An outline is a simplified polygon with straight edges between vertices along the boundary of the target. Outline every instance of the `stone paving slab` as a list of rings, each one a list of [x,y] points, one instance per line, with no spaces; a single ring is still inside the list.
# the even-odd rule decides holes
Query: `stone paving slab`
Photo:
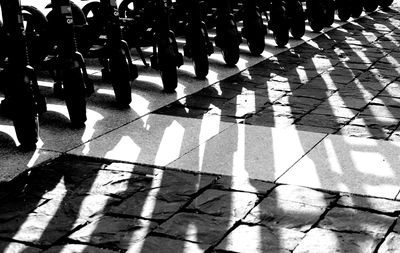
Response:
[[[197,119],[155,114],[151,114],[147,116],[122,127],[108,134],[89,142],[84,145],[67,153],[131,162],[135,162],[147,164],[153,164],[161,166],[167,165],[183,155],[219,133],[235,123],[226,123],[222,121],[220,116],[207,116],[201,119]]]
[[[287,253],[292,252],[306,234],[297,231],[283,228],[272,228],[261,226],[240,225],[240,226],[231,232],[216,248],[215,252],[226,252],[226,251],[239,253],[252,252],[256,253],[267,252],[276,252]]]
[[[208,173],[218,172],[218,174],[227,175],[240,176],[267,181],[274,181],[288,169],[310,149],[325,137],[325,134],[306,132],[288,128],[284,129],[263,127],[239,124],[229,128],[200,146],[168,165],[169,167]]]
[[[335,135],[329,135],[298,162],[285,174],[276,181],[280,183],[292,184],[335,191],[349,192],[351,193],[395,199],[400,189],[398,182],[398,168],[399,160],[398,156],[400,143]]]
[[[398,243],[399,226],[398,217],[400,202],[392,200],[328,192],[292,185],[278,185],[271,182],[224,176],[215,176],[199,173],[192,173],[148,166],[71,156],[63,156],[47,164],[34,168],[5,194],[1,194],[0,201],[8,203],[0,208],[0,251],[5,252],[149,252],[169,252],[173,249],[182,252],[250,252],[310,252],[338,252],[392,252]],[[119,203],[125,203],[126,210],[134,209],[151,210],[146,214],[115,211],[121,208]],[[165,204],[180,203],[176,210],[163,217],[157,210],[169,211]],[[87,206],[98,210],[93,215],[83,215]],[[86,199],[74,201],[69,196],[83,195],[86,189]],[[113,197],[119,200],[115,204],[109,201]],[[57,172],[65,177],[54,176],[51,172]],[[40,184],[43,189],[31,190]]]
[[[314,253],[321,252],[322,248],[324,253],[329,253],[338,252],[347,253],[358,252],[369,253],[373,253],[378,244],[379,240],[369,235],[339,232],[317,228],[314,228],[308,233],[301,242],[296,248],[293,252],[296,253]]]

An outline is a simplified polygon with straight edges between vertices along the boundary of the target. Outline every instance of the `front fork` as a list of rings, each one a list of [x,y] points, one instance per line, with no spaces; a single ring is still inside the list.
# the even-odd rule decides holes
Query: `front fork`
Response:
[[[94,92],[94,88],[93,81],[89,77],[86,67],[85,61],[81,53],[78,52],[77,49],[73,20],[72,11],[71,6],[69,0],[52,0],[52,5],[53,11],[58,12],[57,16],[57,21],[63,29],[61,29],[60,38],[58,38],[58,52],[54,60],[57,67],[56,72],[54,88],[57,95],[63,88],[62,73],[64,68],[75,68],[79,67],[82,73],[83,77],[86,95],[89,96]]]

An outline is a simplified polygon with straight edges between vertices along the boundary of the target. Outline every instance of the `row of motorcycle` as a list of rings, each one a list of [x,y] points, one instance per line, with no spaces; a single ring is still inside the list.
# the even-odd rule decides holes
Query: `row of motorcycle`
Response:
[[[22,149],[33,149],[38,139],[38,114],[46,111],[46,100],[39,90],[35,68],[47,68],[54,81],[54,93],[63,97],[67,107],[72,127],[80,128],[84,126],[86,121],[86,97],[94,93],[94,85],[86,70],[85,58],[98,58],[102,66],[102,78],[112,84],[117,105],[122,108],[128,107],[131,102],[131,82],[138,77],[138,71],[132,60],[131,53],[135,48],[144,65],[159,70],[165,92],[174,92],[178,82],[177,70],[183,63],[184,55],[192,60],[196,78],[203,79],[208,75],[209,69],[208,57],[214,53],[214,45],[210,39],[208,32],[213,28],[215,46],[219,48],[227,65],[232,66],[238,62],[240,55],[239,45],[245,40],[252,55],[261,55],[265,48],[265,34],[270,30],[277,45],[281,47],[288,43],[290,35],[295,39],[300,39],[305,33],[306,20],[315,33],[333,24],[336,11],[342,21],[360,16],[363,11],[372,12],[380,6],[387,9],[394,0],[307,0],[303,3],[299,0],[125,0],[118,2],[114,0],[105,0],[91,1],[81,7],[69,0],[53,0],[45,7],[50,10],[45,14],[36,7],[29,5],[21,5],[20,0],[0,0],[1,11],[0,34],[0,88],[4,91],[5,97],[1,103],[1,112],[11,116]],[[178,48],[176,36],[185,37],[183,56]],[[149,65],[142,51],[143,46],[152,48]],[[243,29],[237,29],[240,22]]]

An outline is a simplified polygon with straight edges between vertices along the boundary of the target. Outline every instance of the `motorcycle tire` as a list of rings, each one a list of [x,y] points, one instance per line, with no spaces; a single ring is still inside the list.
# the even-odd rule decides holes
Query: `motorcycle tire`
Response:
[[[22,12],[23,18],[25,22],[25,31],[29,55],[30,63],[35,66],[41,63],[49,53],[50,49],[49,30],[48,23],[47,19],[42,12],[41,12],[35,7],[27,5],[22,5]]]
[[[203,30],[202,28],[197,37],[197,38],[193,39],[192,50],[191,48],[192,54],[192,60],[196,77],[199,79],[205,79],[208,74],[209,70],[208,52],[206,42],[206,38]]]
[[[320,32],[324,27],[323,13],[324,11],[320,2],[319,1],[321,0],[306,0],[306,11],[309,25],[313,31],[314,32]]]
[[[304,36],[305,32],[305,15],[301,2],[296,0],[293,16],[291,20],[290,28],[290,32],[293,38],[296,39],[300,39]]]
[[[364,0],[364,4],[363,6],[365,11],[367,12],[371,12],[375,11],[378,8],[379,4],[378,6],[378,1],[376,0]]]
[[[361,0],[353,0],[352,3],[351,13],[351,17],[355,18],[359,18],[361,15],[363,11],[363,7],[362,2]]]
[[[346,7],[340,7],[342,6],[338,7],[338,16],[341,21],[344,22],[348,21],[351,16],[352,15],[351,10]]]
[[[62,74],[64,99],[69,113],[71,125],[74,128],[82,128],[87,120],[86,115],[86,94],[83,75],[79,67],[68,69],[64,69]]]
[[[128,58],[125,54],[124,50],[120,49],[122,53],[118,54],[113,54],[110,59],[110,75],[111,81],[114,91],[116,101],[119,107],[124,108],[128,108],[132,101],[130,79],[131,81],[131,71],[129,65]]]
[[[379,0],[378,3],[381,8],[388,8],[393,2],[393,0]]]
[[[324,0],[325,2],[324,6],[323,4],[324,9],[324,13],[323,17],[324,17],[323,21],[324,23],[324,27],[329,27],[334,23],[335,9],[335,2],[332,0]]]
[[[12,112],[12,118],[17,138],[21,145],[19,148],[27,151],[35,149],[39,136],[39,132],[38,115],[36,109],[36,105],[34,100],[33,93],[27,88],[28,84],[27,84],[19,90],[18,97],[12,99],[10,104]]]
[[[256,15],[255,20],[251,24],[247,24],[248,26],[244,28],[247,32],[247,43],[250,51],[253,56],[258,56],[262,54],[265,48],[265,36],[264,31],[265,31],[262,17],[260,12],[258,11],[254,14]]]
[[[161,68],[160,70],[160,74],[162,81],[164,89],[164,92],[169,93],[174,93],[177,86],[178,81],[177,72],[176,66],[175,66],[172,64],[169,65],[166,65]]]

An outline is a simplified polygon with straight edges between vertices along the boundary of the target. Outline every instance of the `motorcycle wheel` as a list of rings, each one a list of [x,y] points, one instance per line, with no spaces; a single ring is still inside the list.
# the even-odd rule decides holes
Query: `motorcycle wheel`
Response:
[[[302,35],[303,37],[305,33],[305,15],[301,2],[297,1],[296,1],[293,15],[294,15],[291,20],[290,28],[290,32],[293,38],[296,39],[301,39]]]
[[[129,107],[129,105],[132,101],[131,94],[131,87],[130,85],[131,73],[129,65],[128,58],[125,53],[121,48],[121,53],[117,54],[113,54],[110,59],[110,75],[112,84],[114,91],[116,101],[118,105],[123,108]]]
[[[69,113],[71,124],[73,128],[83,128],[86,121],[86,94],[83,75],[80,68],[76,67],[77,68],[67,69],[63,70],[62,76],[63,84],[63,90],[65,102]]]

